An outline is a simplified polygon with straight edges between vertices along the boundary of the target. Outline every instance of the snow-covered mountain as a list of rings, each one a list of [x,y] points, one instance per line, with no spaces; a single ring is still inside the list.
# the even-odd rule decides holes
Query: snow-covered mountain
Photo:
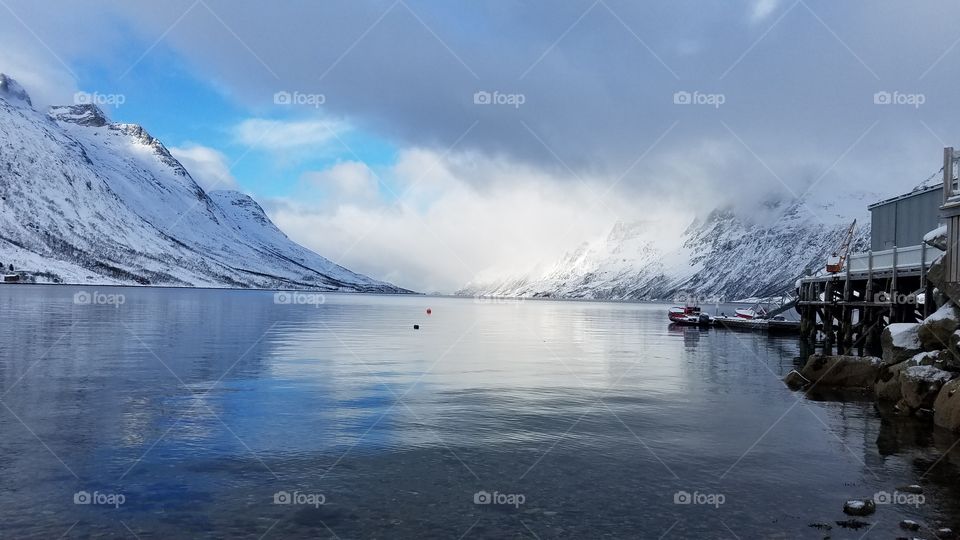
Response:
[[[816,271],[822,268],[828,256],[840,246],[853,219],[858,219],[852,250],[864,249],[869,243],[869,220],[866,209],[868,203],[880,198],[874,194],[848,195],[838,207],[836,202],[818,204],[807,197],[794,202],[773,201],[752,216],[745,216],[730,209],[716,209],[703,219],[694,219],[684,231],[679,248],[658,247],[655,236],[646,222],[617,223],[605,238],[583,244],[543,270],[495,281],[468,284],[458,294],[466,295],[609,299],[672,299],[685,294],[732,300],[781,295],[790,291],[796,279],[808,269]]]
[[[52,107],[44,113],[33,108],[28,94],[12,79],[0,73],[0,261],[46,281],[75,283],[274,288],[307,288],[331,291],[408,292],[395,286],[346,269],[293,242],[273,224],[253,198],[234,191],[204,191],[162,143],[135,124],[112,123],[95,104]]]

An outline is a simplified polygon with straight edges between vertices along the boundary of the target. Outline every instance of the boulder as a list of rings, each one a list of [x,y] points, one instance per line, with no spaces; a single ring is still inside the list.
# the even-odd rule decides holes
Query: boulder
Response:
[[[874,500],[870,499],[855,499],[846,501],[843,508],[844,513],[853,516],[866,516],[874,513],[876,509],[876,504]]]
[[[784,378],[785,383],[791,390],[799,390],[808,386],[811,382],[802,375],[796,370],[791,370]]]
[[[933,408],[936,398],[943,385],[953,379],[953,374],[929,365],[920,365],[916,366],[910,366],[900,372],[901,390],[903,402],[912,409]]]
[[[883,364],[888,365],[897,364],[913,357],[918,353],[923,352],[921,343],[918,334],[920,324],[910,323],[896,323],[886,326],[881,335],[881,342],[883,353]]]
[[[922,322],[917,330],[917,336],[924,351],[932,351],[946,349],[950,346],[951,336],[960,326],[960,314],[953,302],[949,302],[930,315]]]
[[[844,356],[824,356],[820,354],[815,354],[810,356],[800,373],[803,377],[812,382],[814,387],[853,388],[872,388],[879,372],[881,364],[881,359],[874,357]]]
[[[901,387],[901,372],[908,367],[919,365],[915,357],[898,364],[881,366],[875,384],[875,393],[878,400],[881,401],[898,402],[902,398]]]
[[[960,379],[955,379],[943,385],[934,402],[934,423],[939,426],[955,432],[960,432]]]

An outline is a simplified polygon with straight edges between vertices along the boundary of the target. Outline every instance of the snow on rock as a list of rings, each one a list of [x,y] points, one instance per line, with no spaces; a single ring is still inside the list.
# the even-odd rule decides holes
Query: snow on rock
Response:
[[[352,272],[291,241],[275,226],[251,197],[235,192],[205,192],[162,143],[137,124],[112,123],[96,105],[57,106],[44,113],[22,105],[30,99],[11,78],[0,75],[0,260],[36,276],[38,281],[102,284],[143,284],[177,286],[300,288],[354,292],[406,292],[398,287]]]
[[[947,238],[947,234],[948,230],[946,225],[943,225],[925,234],[923,240],[926,244],[939,249],[946,252],[948,243]]]
[[[960,313],[952,302],[948,302],[924,320],[920,325],[917,335],[923,348],[929,351],[949,348],[951,334],[960,327]]]
[[[855,499],[846,501],[843,507],[844,513],[854,516],[866,516],[874,513],[876,509],[876,503],[871,499]]]
[[[883,363],[887,365],[897,364],[913,357],[922,351],[921,344],[918,333],[920,324],[910,323],[895,323],[887,326],[881,334],[881,339],[883,354]]]

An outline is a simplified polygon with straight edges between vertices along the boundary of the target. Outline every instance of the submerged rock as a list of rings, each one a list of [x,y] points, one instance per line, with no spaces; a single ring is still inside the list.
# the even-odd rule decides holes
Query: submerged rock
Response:
[[[796,370],[791,370],[784,378],[785,383],[791,390],[799,390],[804,388],[811,384],[811,381],[804,377],[801,373]]]
[[[825,356],[816,354],[811,356],[800,372],[803,377],[812,382],[813,387],[854,388],[872,388],[879,372],[882,359],[874,357],[844,356]]]
[[[894,365],[911,358],[924,351],[918,333],[920,325],[915,323],[895,323],[887,326],[881,334],[881,342],[883,353],[883,364],[888,365]]]
[[[871,499],[855,499],[846,501],[843,508],[844,513],[853,516],[866,516],[874,513],[876,509],[876,503]]]
[[[960,379],[956,379],[943,385],[934,402],[934,422],[936,425],[950,430],[956,432],[960,431],[960,391]]]
[[[946,349],[950,346],[951,335],[960,327],[960,313],[951,301],[941,307],[922,322],[917,330],[917,336],[924,350],[931,351]]]
[[[869,527],[870,523],[855,519],[850,519],[846,520],[839,520],[834,523],[843,528],[858,530],[865,527]]]
[[[911,531],[917,531],[922,527],[919,523],[913,520],[905,519],[900,522],[899,526],[903,529]]]

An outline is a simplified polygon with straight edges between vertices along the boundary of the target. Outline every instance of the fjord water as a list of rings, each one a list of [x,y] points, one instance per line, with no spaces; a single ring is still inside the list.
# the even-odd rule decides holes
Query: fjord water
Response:
[[[870,400],[825,401],[790,392],[780,381],[800,353],[795,338],[667,326],[664,305],[536,301],[490,301],[412,296],[341,295],[276,297],[271,292],[22,286],[0,286],[0,479],[0,529],[5,537],[457,538],[622,538],[893,537],[903,517],[940,527],[959,523],[954,438],[907,421],[881,420]],[[843,501],[914,483],[924,485],[924,505],[883,505],[860,531],[840,528]]]

